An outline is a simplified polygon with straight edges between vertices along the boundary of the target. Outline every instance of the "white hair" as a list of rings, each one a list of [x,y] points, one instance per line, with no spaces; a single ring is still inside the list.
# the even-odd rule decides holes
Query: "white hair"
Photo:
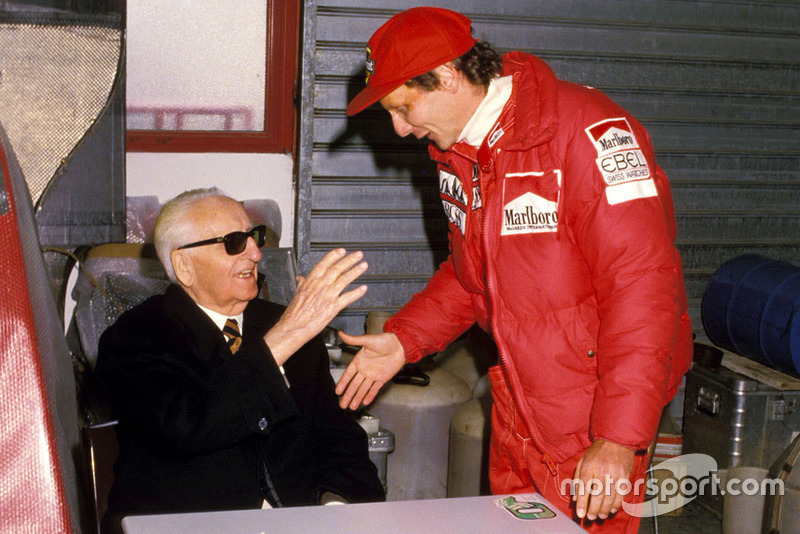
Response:
[[[192,241],[196,231],[196,222],[189,216],[192,209],[199,201],[210,197],[229,198],[224,192],[214,186],[209,188],[195,189],[183,192],[164,204],[155,222],[154,231],[154,242],[157,254],[170,281],[173,282],[177,281],[171,259],[172,251]]]

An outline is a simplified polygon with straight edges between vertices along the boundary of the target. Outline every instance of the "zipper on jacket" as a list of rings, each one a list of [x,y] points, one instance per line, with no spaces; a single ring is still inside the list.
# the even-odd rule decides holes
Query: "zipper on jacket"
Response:
[[[509,374],[506,356],[503,345],[497,337],[495,337],[500,362],[507,386],[510,392],[517,411],[521,416],[533,444],[553,477],[558,477],[557,464],[552,458],[544,449],[535,434],[526,414],[522,409],[522,402],[517,392],[509,378]],[[495,319],[492,287],[489,262],[484,260],[484,274],[488,299],[489,324],[493,332],[498,331],[495,325]],[[481,238],[484,258],[488,258],[488,246],[486,229],[489,216],[489,211],[484,203],[485,211],[481,226]]]

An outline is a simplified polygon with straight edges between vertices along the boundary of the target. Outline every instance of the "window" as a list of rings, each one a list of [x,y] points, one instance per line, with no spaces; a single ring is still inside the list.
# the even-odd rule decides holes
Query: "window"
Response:
[[[293,94],[296,74],[299,13],[298,0],[174,0],[167,2],[156,0],[130,0],[128,4],[126,58],[126,90],[127,150],[151,152],[288,152],[292,150],[294,118]]]

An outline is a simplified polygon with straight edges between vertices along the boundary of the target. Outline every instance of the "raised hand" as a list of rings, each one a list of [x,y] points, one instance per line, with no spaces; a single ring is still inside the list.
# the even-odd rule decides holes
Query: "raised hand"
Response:
[[[363,255],[360,251],[349,254],[343,248],[331,250],[305,277],[297,276],[298,286],[295,295],[280,319],[273,328],[268,331],[264,338],[277,363],[281,365],[301,347],[319,333],[343,309],[362,297],[367,292],[367,287],[363,285],[349,291],[344,290],[368,269],[367,263],[362,261]]]

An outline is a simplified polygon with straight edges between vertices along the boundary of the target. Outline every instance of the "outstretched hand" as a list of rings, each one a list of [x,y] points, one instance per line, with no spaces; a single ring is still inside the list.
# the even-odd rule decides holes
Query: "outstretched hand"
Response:
[[[349,408],[355,411],[362,403],[366,405],[372,402],[382,386],[398,372],[406,362],[404,350],[399,340],[394,334],[388,333],[353,336],[339,331],[339,336],[345,343],[362,347],[345,370],[336,387],[336,394],[341,395],[340,404],[341,408]]]
[[[347,254],[344,248],[331,250],[311,271],[307,277],[297,276],[298,286],[294,297],[279,320],[265,335],[264,339],[277,363],[281,365],[306,343],[323,330],[340,311],[362,297],[367,292],[367,287],[363,285],[349,291],[344,290],[368,269],[361,252]]]

